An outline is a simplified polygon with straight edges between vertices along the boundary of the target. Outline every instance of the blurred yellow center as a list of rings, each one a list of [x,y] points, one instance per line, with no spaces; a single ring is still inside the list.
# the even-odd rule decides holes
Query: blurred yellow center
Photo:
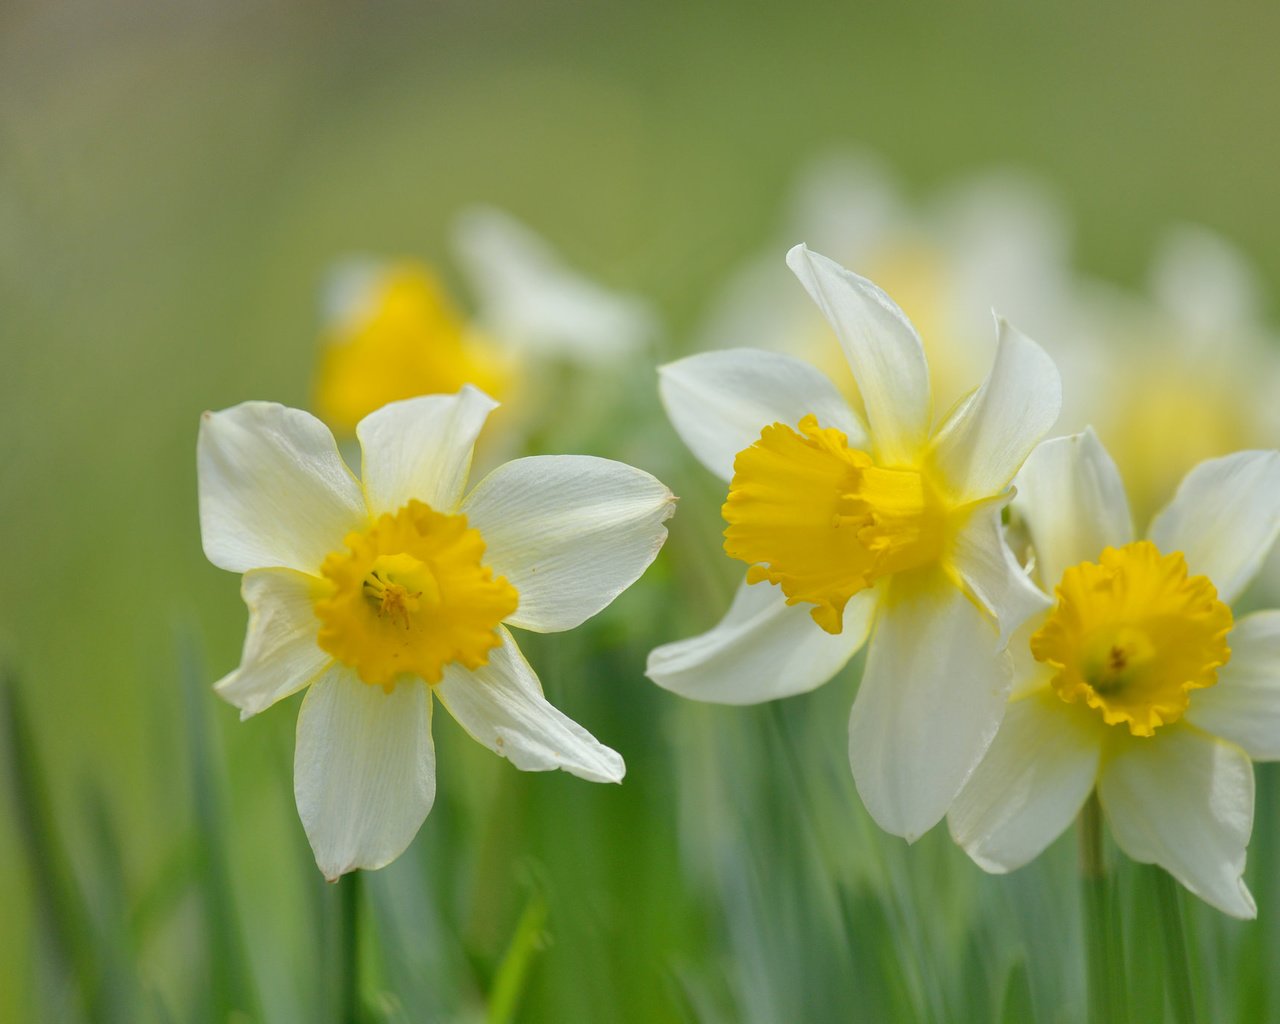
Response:
[[[1184,556],[1179,552],[1164,556],[1149,540],[1103,550],[1099,563],[1086,562],[1067,569],[1055,592],[1059,603],[1030,641],[1034,657],[1057,670],[1051,683],[1062,700],[1073,703],[1082,699],[1111,725],[1126,724],[1133,736],[1152,736],[1156,727],[1174,722],[1187,710],[1190,690],[1215,685],[1219,668],[1231,657],[1225,638],[1234,623],[1230,609],[1218,599],[1214,585],[1204,576],[1189,576]]]
[[[421,502],[413,501],[393,514],[385,514],[364,532],[352,532],[345,540],[347,550],[331,553],[320,570],[329,585],[314,607],[321,624],[318,639],[320,647],[357,671],[363,682],[391,689],[399,675],[411,674],[432,683],[440,681],[445,664],[456,661],[473,670],[487,663],[488,653],[501,642],[496,627],[517,609],[518,593],[504,578],[493,578],[491,569],[481,564],[485,546],[479,531],[468,527],[464,516],[440,514]]]
[[[737,455],[728,498],[721,510],[726,521],[725,551],[750,565],[747,581],[778,583],[790,604],[811,603],[814,621],[830,634],[841,632],[843,610],[849,598],[885,575],[922,566],[940,558],[945,541],[946,513],[923,474],[913,469],[877,467],[867,452],[849,448],[846,436],[838,429],[820,428],[811,414],[800,421],[799,432],[779,422],[764,429],[759,440]]]
[[[316,390],[316,411],[339,433],[351,433],[360,419],[391,401],[432,393],[454,393],[468,382],[497,397],[503,397],[511,370],[498,350],[470,329],[453,309],[438,281],[426,268],[406,262],[382,272],[343,318],[329,332],[319,363]]]

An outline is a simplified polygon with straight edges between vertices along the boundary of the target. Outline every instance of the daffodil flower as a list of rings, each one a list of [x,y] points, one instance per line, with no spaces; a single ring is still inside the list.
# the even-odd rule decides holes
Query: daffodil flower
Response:
[[[1112,459],[1091,432],[1045,442],[1029,457],[1018,478],[1015,511],[1032,544],[1036,577],[1056,602],[1023,625],[1011,647],[1017,669],[1014,695],[997,738],[949,812],[951,835],[986,871],[1007,872],[1034,858],[1070,824],[1094,789],[1119,847],[1136,861],[1158,864],[1206,902],[1236,917],[1255,917],[1255,904],[1242,878],[1253,816],[1254,782],[1251,761],[1280,759],[1280,611],[1263,611],[1235,619],[1230,606],[1253,578],[1280,531],[1280,452],[1248,451],[1203,462],[1186,476],[1171,503],[1154,518],[1146,539],[1135,541],[1124,487]]]
[[[423,394],[453,392],[468,382],[509,402],[528,398],[519,384],[538,363],[560,358],[579,364],[604,367],[635,352],[656,333],[655,318],[647,306],[634,296],[609,291],[566,266],[546,242],[505,213],[489,207],[466,210],[455,224],[454,250],[476,303],[474,315],[466,318],[456,307],[433,269],[413,260],[352,260],[337,269],[326,293],[324,338],[315,383],[315,406],[319,415],[341,436],[349,436],[362,416],[390,402]]]
[[[307,687],[298,720],[294,790],[303,825],[325,877],[385,865],[404,851],[430,810],[436,788],[430,722],[437,699],[475,739],[524,770],[562,769],[590,781],[618,782],[624,775],[623,759],[549,704],[507,626],[552,633],[573,628],[606,606],[643,573],[661,547],[674,498],[653,476],[615,461],[575,456],[531,457],[504,464],[464,495],[475,439],[496,402],[467,386],[455,395],[432,395],[394,403],[364,418],[356,429],[363,453],[360,480],[345,466],[329,429],[304,411],[251,401],[203,418],[198,443],[199,504],[204,550],[215,566],[243,574],[242,594],[251,614],[241,664],[214,688],[246,718]]]
[[[727,481],[725,551],[751,566],[726,616],[711,632],[653,650],[646,672],[658,685],[691,698],[731,704],[753,703],[805,692],[830,679],[871,636],[865,671],[850,719],[850,760],[859,791],[871,814],[885,829],[913,840],[940,819],[997,730],[1012,682],[1005,638],[1047,601],[1029,582],[1002,540],[1001,513],[1011,496],[1010,480],[1059,413],[1060,385],[1054,365],[1034,343],[1000,320],[996,357],[987,380],[939,423],[933,416],[929,374],[920,338],[896,305],[875,285],[799,245],[787,261],[836,331],[863,398],[866,424],[829,380],[807,363],[763,350],[725,350],[692,356],[661,368],[661,394],[674,428],[705,466]]]

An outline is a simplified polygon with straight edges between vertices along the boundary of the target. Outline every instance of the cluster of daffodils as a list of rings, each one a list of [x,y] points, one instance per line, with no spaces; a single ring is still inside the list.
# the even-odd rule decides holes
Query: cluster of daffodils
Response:
[[[1255,575],[1280,532],[1280,452],[1255,450],[1206,461],[1191,472],[1143,540],[1135,541],[1120,475],[1093,432],[1038,443],[1060,412],[1059,375],[1043,351],[1002,321],[987,380],[935,424],[923,345],[904,313],[872,283],[799,245],[787,260],[837,335],[865,410],[865,422],[817,368],[762,349],[699,354],[661,368],[661,395],[673,425],[698,460],[728,483],[724,551],[749,567],[726,617],[708,633],[653,650],[647,672],[657,684],[688,697],[724,703],[752,703],[804,692],[831,678],[865,642],[870,648],[850,721],[849,758],[860,795],[881,827],[912,840],[946,816],[954,839],[987,871],[1008,871],[1033,858],[1066,828],[1095,790],[1118,843],[1134,860],[1159,864],[1205,901],[1237,917],[1256,914],[1242,874],[1253,815],[1252,759],[1280,758],[1280,611],[1234,619],[1230,605]]]
[[[602,609],[639,577],[658,553],[675,500],[665,486],[642,471],[606,459],[566,456],[529,457],[502,465],[466,492],[474,443],[495,402],[477,389],[465,387],[455,395],[432,395],[393,403],[362,419],[356,429],[362,453],[359,479],[343,462],[330,431],[309,413],[256,401],[203,417],[198,442],[199,507],[204,549],[213,564],[240,574],[250,620],[241,665],[214,687],[247,718],[304,688],[295,752],[295,797],[320,869],[330,880],[356,868],[381,868],[405,850],[433,805],[436,772],[430,724],[438,700],[476,740],[527,771],[562,769],[590,781],[619,782],[625,773],[623,759],[549,704],[508,627],[551,633],[571,629]]]

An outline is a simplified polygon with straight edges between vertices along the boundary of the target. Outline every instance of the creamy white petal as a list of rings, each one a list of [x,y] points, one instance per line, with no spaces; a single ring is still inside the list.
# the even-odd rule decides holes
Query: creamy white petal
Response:
[[[515,586],[519,596],[518,610],[507,620],[512,625],[540,632],[569,630],[601,610],[637,579],[654,559],[668,534],[663,524],[675,510],[675,497],[660,481],[643,471],[615,461],[585,456],[536,456],[509,462],[490,473],[466,498],[459,509],[480,532],[486,545],[485,563]]]
[[[786,260],[836,332],[863,397],[875,453],[881,464],[913,463],[928,438],[932,417],[929,375],[922,344],[914,327],[894,302],[876,285],[801,244],[791,249]]]
[[[1200,463],[1185,476],[1173,500],[1153,521],[1149,536],[1163,552],[1183,551],[1191,573],[1206,575],[1215,585],[1222,601],[1230,604],[1253,579],[1280,532],[1280,451],[1245,451]]]
[[[500,629],[504,643],[490,653],[488,664],[472,671],[453,663],[445,667],[443,680],[435,686],[435,693],[471,737],[525,771],[540,771],[561,769],[588,781],[620,782],[626,772],[622,756],[604,745],[545,700],[538,678],[507,631]]]
[[[880,606],[876,628],[870,642],[866,666],[850,719],[850,759],[857,788],[868,810],[883,829],[913,841],[939,821],[988,748],[1001,722],[1011,687],[1009,654],[997,651],[996,625],[979,607],[939,574],[929,574],[894,578]]]
[[[327,554],[341,546],[346,533],[364,524],[366,515],[359,484],[342,461],[330,430],[311,414],[274,403],[254,401],[202,415],[197,447],[199,514],[205,555],[217,566],[237,573],[257,568],[284,567],[314,574]]]
[[[956,501],[973,501],[1005,490],[1036,444],[1044,437],[1059,415],[1062,401],[1061,380],[1055,364],[1040,347],[1001,318],[997,318],[998,343],[994,362],[986,381],[949,420],[934,442],[931,456],[939,474]]]
[[[1219,680],[1215,686],[1192,692],[1186,718],[1207,733],[1223,737],[1240,746],[1255,760],[1280,760],[1280,611],[1270,610],[1253,614],[1238,620],[1228,637],[1231,654],[1229,661],[1219,672]]]
[[[1003,502],[991,502],[973,511],[955,536],[949,555],[950,564],[968,590],[996,619],[999,625],[999,647],[1003,648],[1014,631],[1030,618],[1053,605],[1051,599],[1034,585],[1006,542],[1002,525]]]
[[[406,850],[431,808],[435,793],[435,758],[430,729],[431,699],[426,683],[408,678],[390,692],[361,682],[349,668],[337,664],[309,688],[298,718],[293,783],[299,814],[321,871],[331,881],[356,868],[373,869],[385,866]]]
[[[213,685],[216,693],[241,711],[241,720],[246,719],[299,690],[323,671],[334,659],[317,645],[318,623],[314,609],[318,579],[289,569],[250,570],[242,577],[241,594],[249,611],[249,623],[239,667]]]
[[[1167,726],[1150,739],[1126,738],[1110,752],[1099,781],[1099,795],[1116,843],[1135,861],[1161,865],[1195,895],[1233,917],[1254,918],[1257,910],[1243,878],[1254,809],[1254,777],[1251,763],[1242,749],[1187,726]]]
[[[1100,728],[1087,710],[1061,701],[1050,689],[1042,688],[1010,703],[995,741],[947,813],[951,837],[987,872],[1008,872],[1032,860],[1070,825],[1094,787],[1101,748]]]
[[[809,363],[777,353],[753,349],[731,349],[693,355],[659,368],[659,393],[672,425],[693,454],[711,471],[726,481],[732,478],[735,455],[758,440],[764,427],[779,422],[795,427],[805,415],[814,414],[823,427],[833,427],[845,432],[852,447],[866,448],[866,430],[831,380]]]
[[[479,300],[481,320],[486,331],[510,347],[525,348],[548,355],[561,354],[584,361],[606,361],[623,356],[650,341],[657,333],[656,317],[649,305],[637,296],[610,291],[568,267],[545,240],[507,214],[489,206],[467,209],[456,221],[454,238],[459,260]]]
[[[725,617],[707,633],[656,648],[649,655],[645,674],[661,687],[691,699],[726,704],[753,704],[807,692],[824,683],[840,670],[864,643],[874,616],[876,597],[872,590],[854,596],[845,607],[843,632],[829,635],[811,619],[812,604],[787,605],[780,588],[764,582],[753,585],[741,584]]]
[[[457,394],[422,396],[391,403],[365,417],[355,428],[362,450],[362,481],[370,512],[375,516],[399,509],[414,498],[438,511],[452,513],[462,496],[470,468],[475,442],[488,416],[498,403],[476,388],[466,384]]]
[[[1090,427],[1082,433],[1041,442],[1029,456],[1015,480],[1017,493],[1012,506],[1027,526],[1034,548],[1039,577],[1047,590],[1056,587],[1066,569],[1085,561],[1096,561],[1106,546],[1120,547],[1133,540],[1132,522],[1123,484],[1113,460]]]

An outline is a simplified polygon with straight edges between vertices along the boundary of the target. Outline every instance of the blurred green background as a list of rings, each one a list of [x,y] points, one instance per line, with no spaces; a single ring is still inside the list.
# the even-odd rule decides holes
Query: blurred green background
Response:
[[[1240,244],[1273,292],[1280,279],[1278,5],[1262,3],[912,5],[496,2],[408,4],[7,3],[0,6],[0,513],[0,653],[27,713],[44,779],[9,735],[0,791],[0,1021],[77,1020],[84,1009],[72,979],[93,978],[90,1011],[100,1019],[321,1021],[336,1013],[339,901],[315,870],[293,806],[290,756],[297,698],[242,726],[208,686],[237,662],[245,622],[236,578],[208,566],[199,548],[193,452],[198,412],[254,397],[306,405],[318,330],[317,287],[333,259],[354,250],[446,260],[447,224],[461,205],[481,200],[512,211],[599,280],[654,298],[668,326],[665,357],[682,351],[723,276],[777,235],[785,191],[804,159],[843,143],[879,151],[920,194],[965,172],[1014,164],[1057,188],[1075,221],[1079,265],[1123,284],[1141,279],[1156,233],[1171,220],[1203,222]],[[524,644],[553,701],[628,759],[623,787],[514,772],[438,715],[439,800],[408,855],[364,882],[361,985],[373,1019],[579,1021],[1082,1020],[1082,966],[1070,839],[1011,878],[986,878],[937,830],[911,849],[872,830],[848,778],[844,732],[857,666],[815,694],[756,709],[693,706],[653,687],[641,673],[650,646],[709,626],[725,604],[734,572],[718,552],[717,485],[689,459],[661,416],[651,380],[635,380],[630,420],[557,435],[578,450],[621,457],[656,473],[685,498],[660,562],[605,614],[574,634]],[[1280,1020],[1278,781],[1263,768],[1249,874],[1261,920],[1244,926],[1192,907],[1200,997],[1219,1020]],[[1158,955],[1141,931],[1152,910],[1147,874],[1124,867],[1133,935],[1135,1019],[1158,1020]],[[67,863],[32,839],[40,820],[51,825]],[[59,933],[49,898],[74,901]]]

